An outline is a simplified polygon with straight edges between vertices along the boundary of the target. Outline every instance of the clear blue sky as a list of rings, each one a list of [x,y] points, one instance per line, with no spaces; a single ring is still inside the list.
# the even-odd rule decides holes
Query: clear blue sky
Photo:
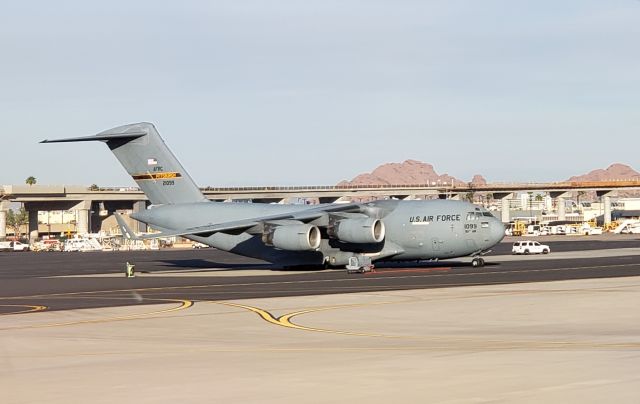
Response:
[[[640,169],[640,0],[491,1],[456,0],[188,1],[72,1],[5,1],[0,16],[0,137],[2,144],[0,184],[19,184],[32,174],[42,184],[133,185],[104,144],[38,145],[43,138],[90,135],[117,125],[141,121],[153,121],[171,148],[200,185],[332,184],[370,170],[382,163],[415,159],[432,163],[437,171],[468,180],[478,172],[491,181],[557,181],[620,161]]]

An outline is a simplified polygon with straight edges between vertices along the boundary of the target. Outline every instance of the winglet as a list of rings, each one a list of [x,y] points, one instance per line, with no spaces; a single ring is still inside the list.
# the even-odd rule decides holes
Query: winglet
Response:
[[[126,238],[130,240],[140,240],[141,238],[135,234],[135,233],[125,221],[124,219],[119,213],[115,212],[114,216],[115,216],[117,222],[121,230],[122,235]]]

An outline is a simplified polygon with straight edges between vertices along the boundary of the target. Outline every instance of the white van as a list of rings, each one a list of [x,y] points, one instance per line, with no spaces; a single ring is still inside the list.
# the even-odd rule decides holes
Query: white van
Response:
[[[515,241],[512,247],[512,254],[526,254],[524,255],[533,254],[540,254],[538,253],[547,254],[550,252],[550,246],[542,244],[536,241]]]

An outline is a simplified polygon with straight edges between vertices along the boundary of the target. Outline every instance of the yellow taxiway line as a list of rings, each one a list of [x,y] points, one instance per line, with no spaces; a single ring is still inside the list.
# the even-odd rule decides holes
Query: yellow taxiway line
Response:
[[[177,302],[181,304],[179,306],[166,309],[124,316],[109,317],[96,319],[82,320],[65,322],[41,324],[37,324],[0,328],[0,331],[22,329],[45,328],[66,326],[86,324],[90,324],[105,323],[109,322],[130,320],[144,318],[155,315],[164,314],[186,309],[194,305],[193,301],[181,299],[152,299],[168,302]]]
[[[597,349],[620,350],[636,350],[640,348],[640,342],[631,341],[627,342],[616,342],[612,343],[591,341],[515,340],[468,338],[456,336],[415,336],[357,332],[309,327],[293,323],[290,319],[300,315],[323,311],[365,306],[407,303],[414,299],[402,301],[389,301],[319,307],[297,311],[276,317],[266,310],[257,307],[222,301],[209,301],[211,303],[240,308],[256,313],[264,320],[271,324],[292,329],[307,331],[353,336],[386,338],[390,339],[439,342],[445,344],[440,349],[446,348],[451,349],[513,350],[526,349],[551,350],[564,350],[569,349],[582,350]],[[412,347],[412,349],[422,349],[419,347]]]
[[[12,312],[0,313],[0,316],[19,314],[29,313],[47,310],[48,306],[38,305],[10,305],[0,304],[0,307],[24,307],[28,308],[27,310],[13,311]]]
[[[291,313],[278,317],[263,309],[257,307],[228,302],[218,301],[209,301],[211,303],[240,308],[250,311],[259,315],[264,320],[274,325],[295,329],[307,331],[355,336],[394,338],[403,338],[398,336],[388,335],[373,333],[356,332],[308,327],[297,324],[291,322],[291,318],[299,315],[322,311],[364,306],[401,303],[396,301],[390,301],[370,303],[355,304],[331,306],[327,306],[303,310]]]

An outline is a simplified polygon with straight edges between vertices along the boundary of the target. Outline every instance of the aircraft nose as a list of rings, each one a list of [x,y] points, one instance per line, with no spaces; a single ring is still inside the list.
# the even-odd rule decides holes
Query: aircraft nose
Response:
[[[490,236],[491,240],[494,245],[500,242],[505,236],[505,231],[506,227],[500,220],[496,219],[492,219],[490,226]]]

